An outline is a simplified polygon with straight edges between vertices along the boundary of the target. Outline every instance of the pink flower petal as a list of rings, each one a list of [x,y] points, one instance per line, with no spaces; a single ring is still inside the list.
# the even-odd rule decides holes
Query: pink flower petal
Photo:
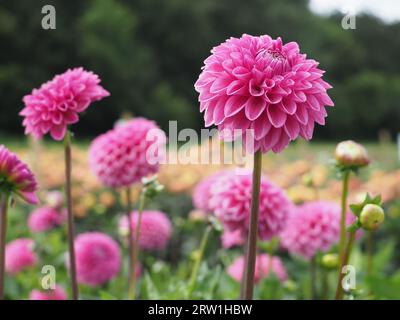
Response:
[[[258,118],[265,109],[267,105],[267,103],[264,98],[258,97],[250,97],[247,101],[245,108],[245,112],[246,116],[249,120],[254,120]]]

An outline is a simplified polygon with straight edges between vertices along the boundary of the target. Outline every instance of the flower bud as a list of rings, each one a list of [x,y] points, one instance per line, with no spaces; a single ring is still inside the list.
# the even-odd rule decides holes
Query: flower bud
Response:
[[[380,227],[384,221],[384,211],[381,206],[374,204],[368,204],[363,207],[363,208],[360,214],[359,219],[360,222],[362,227],[363,228],[367,230],[373,231]]]
[[[335,158],[338,165],[346,168],[353,167],[359,168],[368,165],[370,161],[367,151],[362,145],[350,140],[344,141],[338,144],[335,151]]]
[[[328,254],[326,254],[322,256],[321,261],[321,265],[327,269],[335,269],[337,268],[339,263],[339,259],[338,254],[332,253]]]

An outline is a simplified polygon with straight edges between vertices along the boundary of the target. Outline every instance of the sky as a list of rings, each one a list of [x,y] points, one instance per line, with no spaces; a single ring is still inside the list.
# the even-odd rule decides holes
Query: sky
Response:
[[[400,21],[400,0],[310,0],[310,8],[315,12],[319,14],[328,14],[337,10],[346,13],[356,14],[362,12],[367,12],[375,15],[379,17],[386,22],[390,23]]]

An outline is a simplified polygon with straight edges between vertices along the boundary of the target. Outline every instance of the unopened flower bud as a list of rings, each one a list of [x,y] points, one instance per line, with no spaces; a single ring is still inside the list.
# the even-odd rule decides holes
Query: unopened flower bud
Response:
[[[338,267],[339,259],[338,255],[334,253],[329,253],[331,254],[326,254],[322,256],[321,263],[321,265],[327,269],[335,269]]]
[[[353,168],[362,167],[368,165],[370,161],[367,151],[362,145],[350,140],[344,141],[338,144],[335,151],[335,157],[337,164],[343,167],[349,168]]]
[[[368,204],[363,207],[363,208],[360,214],[359,218],[362,228],[366,229],[367,230],[373,231],[380,227],[384,221],[384,211],[381,206],[374,204]]]

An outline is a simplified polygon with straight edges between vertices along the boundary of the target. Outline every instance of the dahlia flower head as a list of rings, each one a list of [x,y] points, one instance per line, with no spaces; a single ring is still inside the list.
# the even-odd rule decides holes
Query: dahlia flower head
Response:
[[[32,290],[29,296],[29,300],[67,300],[67,295],[65,291],[62,287],[58,286],[55,287],[57,288],[43,291],[41,291],[36,289]]]
[[[6,245],[5,258],[5,271],[11,274],[15,274],[20,272],[28,268],[33,267],[37,264],[38,258],[34,251],[34,241],[31,239],[25,238],[21,238],[12,241]]]
[[[246,238],[249,229],[251,205],[252,181],[252,173],[247,170],[240,172],[233,170],[223,175],[213,184],[211,188],[210,207],[217,218],[219,218],[224,226],[224,231],[233,236],[229,245],[238,244],[242,244]],[[282,189],[274,185],[263,175],[261,177],[260,199],[259,216],[259,226],[258,233],[261,240],[268,240],[280,233],[286,225],[286,221],[293,205]]]
[[[271,269],[273,274],[278,278],[280,282],[284,282],[288,278],[286,269],[280,258],[276,256],[272,256],[272,258],[267,254],[259,254],[256,258],[255,271],[254,278],[254,282],[257,283],[262,279],[268,277]],[[241,282],[244,269],[244,257],[240,256],[229,266],[227,272],[232,278],[238,282]]]
[[[28,226],[31,232],[35,233],[47,231],[55,228],[61,225],[64,219],[64,215],[57,210],[51,207],[46,206],[46,207],[39,208],[35,210],[29,215],[28,222]]]
[[[121,266],[121,260],[120,249],[117,242],[107,235],[99,232],[89,232],[78,235],[75,241],[76,266],[77,278],[78,283],[94,287],[106,283],[116,276],[120,270]],[[69,262],[67,259],[67,266],[69,269]]]
[[[142,215],[139,240],[139,245],[142,250],[151,251],[165,249],[168,244],[172,234],[172,226],[169,218],[165,213],[158,211],[147,210],[149,211],[143,211]],[[126,215],[120,219],[119,226],[119,233],[125,236],[129,234],[128,224]],[[138,220],[139,214],[137,211],[131,212],[131,221],[130,226],[133,238],[135,236],[136,228]]]
[[[195,89],[199,93],[200,111],[204,113],[205,127],[216,125],[221,133],[221,139],[232,140],[237,137],[233,130],[241,130],[241,136],[248,152],[254,152],[260,150],[265,153],[271,150],[276,153],[281,151],[288,146],[289,142],[300,136],[307,140],[312,138],[315,122],[324,126],[327,113],[324,107],[334,105],[326,91],[332,87],[322,79],[324,71],[320,70],[316,61],[311,59],[307,59],[305,54],[301,54],[297,42],[291,42],[283,45],[281,38],[273,39],[267,35],[257,37],[245,34],[240,38],[232,38],[212,49],[211,54],[205,61],[199,78],[195,84]],[[247,129],[254,130],[250,135],[251,146],[246,144],[249,137]]]
[[[319,252],[327,252],[333,245],[338,243],[340,235],[340,206],[335,203],[324,201],[314,201],[302,205],[294,209],[289,219],[286,227],[280,235],[282,247],[286,248],[291,254],[298,255],[308,260],[314,256]],[[346,225],[349,226],[354,220],[354,216],[349,213],[346,216]],[[357,238],[361,235],[358,231]]]
[[[193,191],[192,196],[193,206],[197,209],[201,210],[205,212],[211,212],[212,209],[209,203],[210,201],[210,192],[213,185],[216,181],[226,173],[226,171],[221,171],[210,175],[205,178],[197,184]]]
[[[140,181],[144,177],[152,175],[158,172],[159,168],[159,160],[163,155],[165,151],[166,137],[164,132],[157,126],[155,122],[142,118],[136,118],[127,122],[123,125],[119,126],[96,138],[91,144],[89,151],[89,161],[90,169],[104,185],[115,188],[122,187],[126,187]]]
[[[21,161],[15,154],[11,152],[4,146],[0,144],[0,192],[12,193],[18,196],[28,203],[34,205],[38,203],[39,201],[36,194],[38,187],[35,177],[26,164]]]
[[[65,73],[55,76],[52,80],[45,83],[38,89],[33,89],[32,93],[24,97],[23,100],[25,107],[19,114],[24,117],[23,124],[25,128],[25,134],[30,134],[36,138],[42,138],[45,134],[50,133],[51,137],[56,140],[62,140],[66,134],[67,126],[78,122],[79,118],[78,114],[85,111],[91,103],[98,101],[110,95],[99,83],[101,81],[97,75],[90,71],[87,71],[82,68],[68,69]]]

